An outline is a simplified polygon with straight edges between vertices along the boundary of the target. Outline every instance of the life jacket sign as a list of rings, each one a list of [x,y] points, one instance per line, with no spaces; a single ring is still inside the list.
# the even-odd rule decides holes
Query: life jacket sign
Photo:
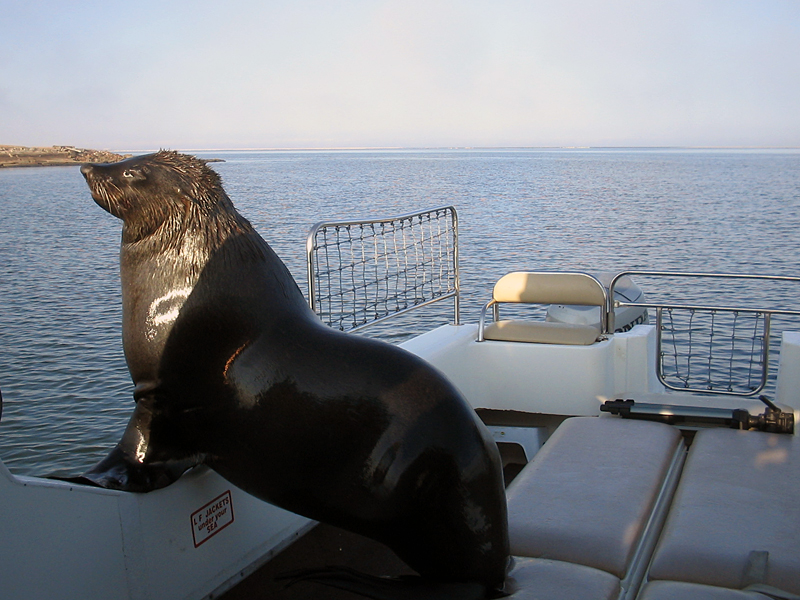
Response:
[[[234,519],[233,506],[231,492],[228,490],[205,505],[196,511],[191,516],[192,534],[195,548],[200,546],[229,525],[233,523]]]

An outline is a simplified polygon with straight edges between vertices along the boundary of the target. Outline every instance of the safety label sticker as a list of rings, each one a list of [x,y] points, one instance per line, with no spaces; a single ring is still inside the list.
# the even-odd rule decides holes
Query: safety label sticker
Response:
[[[233,522],[234,517],[231,492],[228,490],[196,511],[191,515],[192,531],[195,549],[200,546]]]

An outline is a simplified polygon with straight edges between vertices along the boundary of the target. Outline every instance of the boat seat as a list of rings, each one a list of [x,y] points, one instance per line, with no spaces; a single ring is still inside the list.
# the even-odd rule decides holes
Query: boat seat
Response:
[[[661,423],[627,420],[611,417],[574,417],[564,421],[507,489],[511,555],[549,559],[582,565],[606,572],[623,581],[622,586],[636,567],[643,571],[671,493],[674,489],[685,452],[679,429]],[[638,551],[648,545],[646,553]]]
[[[648,575],[649,580],[687,582],[740,590],[750,584],[764,584],[795,595],[800,594],[800,440],[797,436],[719,428],[702,430],[695,437]]]
[[[569,600],[580,599],[603,600],[617,600],[620,592],[620,583],[617,578],[603,571],[584,566],[554,560],[518,557],[514,557],[514,564],[506,582],[509,600]]]
[[[492,298],[482,309],[479,324],[478,341],[488,340],[551,344],[590,345],[599,339],[607,325],[607,292],[600,281],[588,274],[576,272],[513,272],[501,277],[494,286]],[[601,314],[600,328],[590,325],[521,320],[499,320],[499,305],[504,303],[527,304],[557,304],[599,306]],[[495,319],[490,323],[486,324],[486,314],[491,307]]]

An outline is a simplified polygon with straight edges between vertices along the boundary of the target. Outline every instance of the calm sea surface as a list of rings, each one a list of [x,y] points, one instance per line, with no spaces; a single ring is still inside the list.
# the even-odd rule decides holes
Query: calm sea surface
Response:
[[[797,275],[800,252],[800,151],[646,150],[472,150],[432,151],[221,152],[199,156],[226,160],[212,165],[221,175],[234,204],[283,258],[305,291],[305,237],[312,223],[325,219],[389,216],[449,204],[459,211],[463,321],[475,321],[498,276],[515,269],[578,269],[592,272],[637,269],[717,271]],[[0,169],[0,382],[4,403],[0,432],[0,457],[15,474],[78,474],[100,460],[117,441],[133,409],[132,390],[120,340],[121,307],[118,262],[121,223],[94,204],[77,167]]]

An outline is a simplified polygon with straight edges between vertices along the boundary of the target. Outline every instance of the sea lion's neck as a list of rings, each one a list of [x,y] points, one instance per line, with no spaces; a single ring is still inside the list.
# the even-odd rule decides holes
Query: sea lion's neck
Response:
[[[291,296],[296,304],[306,307],[305,299],[283,263],[253,229],[248,221],[234,212],[221,218],[211,214],[202,221],[194,220],[179,228],[165,225],[152,234],[132,242],[126,242],[124,236],[120,256],[120,269],[123,292],[123,318],[131,331],[137,331],[146,322],[147,343],[158,345],[157,340],[164,341],[181,307],[193,291],[208,265],[213,262],[221,268],[214,271],[216,278],[222,271],[235,278],[239,272],[243,278],[254,280],[254,273],[269,273],[269,280],[286,295]]]
[[[258,238],[254,230],[248,221],[236,213],[219,211],[208,214],[200,214],[193,206],[182,215],[170,215],[160,220],[157,224],[144,222],[124,223],[122,234],[122,252],[149,257],[161,255],[179,255],[184,266],[188,263],[200,268],[232,238]],[[244,242],[257,253],[260,244]]]

